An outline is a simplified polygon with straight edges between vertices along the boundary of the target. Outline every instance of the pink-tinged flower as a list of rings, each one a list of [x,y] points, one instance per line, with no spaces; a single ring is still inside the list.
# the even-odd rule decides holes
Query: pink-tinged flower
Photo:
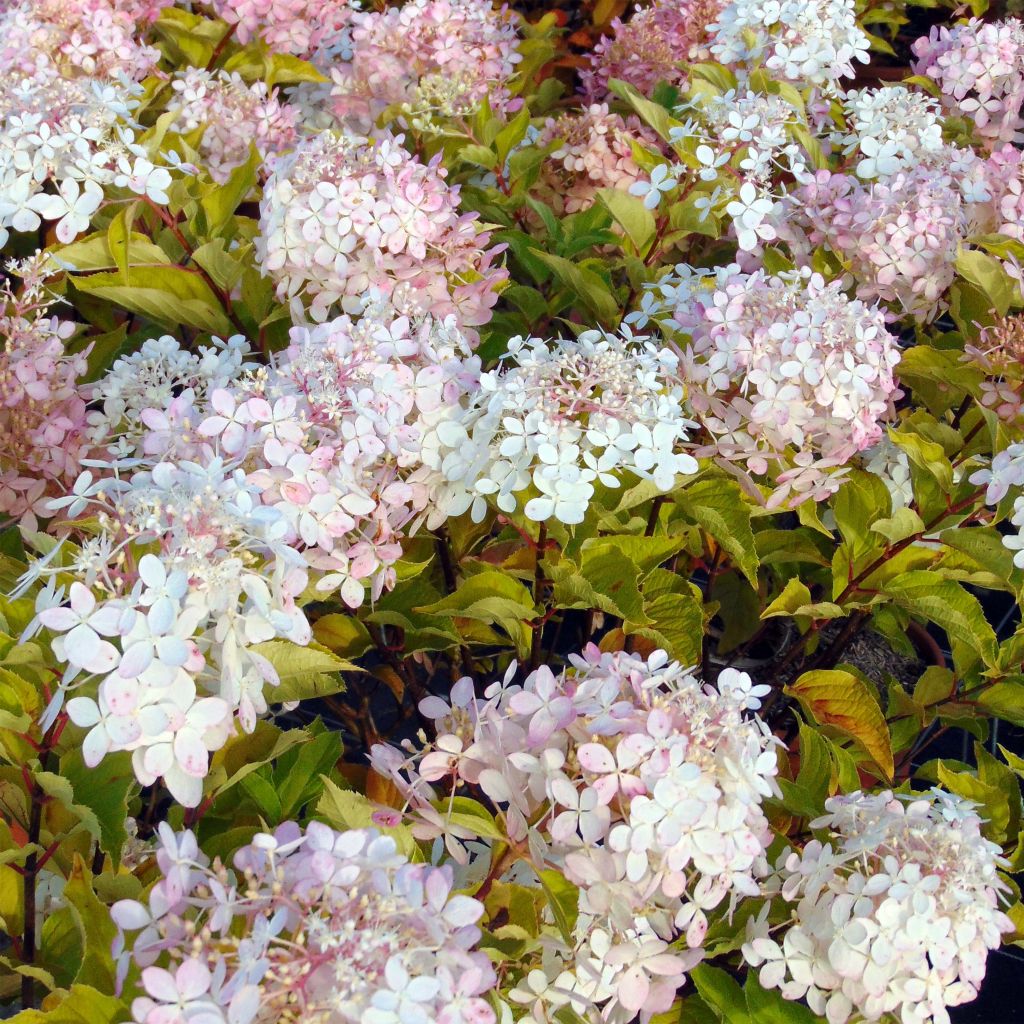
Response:
[[[627,82],[647,97],[661,81],[680,88],[686,84],[686,64],[710,60],[708,25],[712,25],[723,5],[721,0],[657,0],[646,7],[636,6],[628,20],[614,19],[610,25],[611,34],[600,39],[589,56],[589,64],[579,72],[587,102],[604,101],[608,95],[608,83],[613,79]]]
[[[537,671],[533,688],[514,694],[510,701],[511,710],[529,719],[528,735],[531,743],[540,744],[549,738],[555,731],[563,728],[577,716],[571,698],[564,694],[553,673],[545,666]]]
[[[40,620],[45,627],[64,634],[61,641],[70,664],[96,674],[108,672],[118,665],[119,655],[113,644],[100,638],[104,636],[115,636],[119,634],[122,620],[122,609],[107,604],[99,605],[90,589],[77,581],[71,584],[68,607],[51,607],[40,613]]]
[[[570,1004],[580,1016],[622,1020],[667,1009],[686,972],[702,958],[709,911],[726,899],[759,893],[759,880],[769,869],[765,853],[773,835],[760,803],[775,793],[776,743],[768,728],[747,710],[755,688],[740,672],[721,689],[705,684],[659,651],[646,660],[634,655],[603,653],[591,645],[558,677],[545,667],[530,674],[521,686],[511,685],[514,665],[502,683],[489,686],[470,714],[452,713],[441,720],[455,727],[415,752],[376,747],[370,763],[394,783],[408,802],[406,817],[417,837],[473,840],[472,815],[463,813],[466,783],[476,786],[494,809],[494,821],[481,814],[476,843],[448,845],[461,864],[474,849],[508,839],[534,871],[557,870],[579,888],[580,929],[567,950],[545,957],[545,971],[531,974],[510,994],[513,1001],[541,1007],[546,1014]],[[680,951],[667,945],[678,937],[690,948]],[[515,882],[516,867],[498,879]]]
[[[956,116],[967,116],[973,121],[979,135],[990,144],[1019,142],[1022,125],[1021,108],[1024,97],[1024,28],[1018,18],[985,23],[975,17],[949,26],[935,26],[928,36],[917,40],[913,45],[915,74],[926,75],[939,85],[943,107]]]
[[[614,753],[601,743],[583,744],[578,751],[578,760],[584,770],[598,777],[592,784],[602,805],[610,804],[620,793],[626,800],[646,791],[644,785],[637,775],[631,773],[642,761],[653,745],[647,737],[633,735],[624,739],[617,744]]]
[[[442,1020],[455,1024],[494,1024],[494,1013],[482,998],[497,982],[486,954],[472,950],[481,935],[476,923],[485,910],[479,901],[453,892],[452,869],[407,863],[391,839],[372,830],[339,832],[314,822],[304,831],[293,823],[284,823],[273,835],[261,834],[234,856],[236,872],[211,868],[195,847],[193,834],[161,831],[157,859],[164,876],[150,891],[149,906],[122,900],[111,913],[120,930],[118,944],[126,948],[125,931],[140,931],[125,958],[142,967],[143,995],[132,1001],[133,1018],[141,1024],[175,1024],[195,1021],[243,1024],[297,1011],[305,1018],[329,1014],[343,1024],[406,1024],[410,1021]],[[245,898],[235,888],[244,872]]]
[[[136,1019],[149,1024],[186,1024],[205,1015],[219,1015],[216,1005],[209,999],[211,975],[207,967],[194,958],[181,963],[173,973],[158,967],[148,967],[142,971],[142,984],[149,998],[141,997],[134,1002],[132,1009]]]
[[[471,116],[485,99],[493,112],[499,115],[516,110],[522,101],[513,99],[508,88],[520,58],[514,17],[507,8],[496,9],[489,0],[410,0],[402,5],[353,13],[349,35],[350,60],[330,68],[333,80],[331,94],[335,115],[367,132],[387,108],[398,109],[420,127],[450,118]],[[416,185],[406,192],[406,199],[416,202]]]
[[[496,297],[495,288],[507,277],[505,270],[493,265],[500,248],[489,248],[489,233],[479,230],[477,215],[458,212],[459,188],[447,186],[438,157],[425,165],[402,148],[402,137],[384,136],[375,140],[327,131],[300,142],[290,153],[270,161],[271,173],[264,189],[256,253],[262,268],[275,282],[280,299],[310,298],[309,314],[319,323],[338,307],[349,313],[361,312],[374,288],[405,312],[445,317],[455,313],[466,326],[485,323]]]

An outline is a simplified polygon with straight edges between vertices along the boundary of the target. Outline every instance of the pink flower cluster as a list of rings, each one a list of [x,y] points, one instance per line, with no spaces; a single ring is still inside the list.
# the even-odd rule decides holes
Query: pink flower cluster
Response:
[[[826,245],[847,262],[860,298],[892,303],[900,312],[928,322],[946,308],[948,290],[955,277],[955,265],[960,243],[977,229],[980,207],[967,201],[946,169],[940,173],[925,164],[919,164],[880,180],[867,183],[852,175],[818,171],[812,182],[797,190],[787,205],[788,214],[805,228],[810,246]]]
[[[148,903],[122,899],[110,911],[120,931],[114,943],[121,985],[131,964],[141,968],[140,995],[131,1002],[136,1024],[167,1024],[171,1021],[201,1021],[205,1024],[263,1024],[321,1020],[344,1024],[494,1024],[495,1012],[482,996],[495,985],[495,973],[486,954],[475,951],[484,905],[466,895],[454,894],[451,868],[408,863],[391,838],[370,830],[337,831],[314,821],[304,830],[292,822],[281,825],[272,835],[261,833],[234,855],[234,871],[203,856],[191,831],[176,833],[161,823],[156,858],[162,876],[149,892]],[[128,952],[125,932],[137,932]]]
[[[981,836],[981,821],[972,803],[935,789],[924,795],[854,794],[826,800],[826,815],[810,823],[813,829],[830,829],[831,842],[810,841],[801,851],[784,850],[765,888],[788,904],[782,934],[769,923],[770,903],[749,923],[743,957],[757,969],[763,987],[778,988],[786,999],[806,999],[812,1010],[834,1024],[844,1024],[851,1019],[873,1022],[891,1015],[908,1024],[950,1024],[947,1007],[974,1000],[985,974],[988,951],[999,947],[1002,933],[1014,931],[1014,925],[997,905],[1008,888],[996,872],[1003,862],[999,847]]]
[[[86,406],[78,380],[85,373],[88,348],[74,355],[66,352],[67,343],[77,326],[50,313],[51,300],[46,295],[44,263],[38,258],[9,266],[8,272],[24,276],[20,292],[15,294],[8,279],[0,292],[0,336],[4,340],[0,358],[0,515],[20,519],[23,527],[36,530],[36,515],[49,516],[46,500],[64,493],[77,476],[86,427]]]
[[[244,44],[258,38],[264,42],[271,51],[313,59],[321,49],[331,50],[344,43],[346,29],[354,9],[348,0],[212,0],[211,6],[215,14],[230,25],[239,41]]]
[[[610,111],[606,103],[595,103],[580,112],[563,114],[556,118],[548,118],[539,131],[534,144],[541,147],[555,146],[541,167],[538,184],[541,194],[557,213],[576,213],[593,205],[597,191],[602,188],[614,188],[626,191],[636,182],[647,180],[648,176],[635,162],[633,154],[634,144],[657,149],[657,136],[634,116],[626,118]]]
[[[1024,102],[1024,25],[1016,18],[987,23],[973,18],[954,25],[933,27],[929,36],[917,40],[912,47],[917,60],[913,71],[932,78],[941,89],[943,106],[953,116],[965,115],[972,120],[979,136],[989,145],[1021,141],[1021,107]]]
[[[775,792],[776,742],[760,719],[746,716],[767,688],[754,686],[745,674],[725,669],[715,686],[706,685],[660,650],[647,659],[624,653],[602,653],[591,644],[560,676],[543,666],[518,685],[510,683],[516,666],[477,699],[471,679],[463,679],[452,689],[451,706],[436,696],[425,699],[420,710],[436,722],[437,740],[405,755],[394,747],[376,746],[370,754],[374,769],[391,779],[407,799],[414,834],[423,839],[445,835],[450,852],[465,859],[460,842],[474,837],[466,815],[450,822],[445,815],[446,798],[478,793],[490,801],[514,855],[537,871],[555,866],[581,889],[574,947],[562,949],[543,966],[555,983],[548,992],[543,976],[523,988],[519,1001],[571,1006],[579,1014],[600,1006],[603,1019],[622,1020],[668,1010],[686,971],[700,959],[708,911],[730,896],[756,895],[771,832],[760,804]],[[667,944],[683,934],[686,938],[671,950]]]
[[[806,490],[829,492],[830,486],[822,471],[843,465],[856,453],[873,445],[882,435],[882,422],[892,411],[892,402],[899,394],[893,370],[901,358],[897,342],[887,329],[882,310],[846,296],[839,281],[828,283],[808,269],[770,277],[763,269],[747,275],[734,265],[713,274],[698,272],[676,279],[671,324],[689,339],[683,345],[681,375],[693,386],[689,396],[697,418],[716,440],[710,453],[746,462],[749,470],[760,475],[789,450],[793,468],[782,472],[770,503],[780,504],[791,490],[800,496]]]
[[[140,23],[151,20],[170,0],[58,0],[24,0],[4,5],[0,18],[0,67],[5,75],[38,76],[45,65],[59,69],[62,76],[115,77],[122,74],[137,81],[154,69],[160,52],[141,40]]]
[[[299,143],[291,153],[270,161],[271,173],[265,187],[256,248],[261,268],[275,280],[280,299],[309,296],[311,317],[322,322],[338,304],[348,313],[359,313],[372,287],[388,295],[401,286],[416,306],[405,311],[444,317],[454,312],[464,326],[484,324],[497,297],[495,290],[508,273],[493,263],[501,248],[488,248],[489,234],[479,228],[477,215],[459,213],[459,187],[447,185],[439,155],[426,164],[408,153],[397,136],[371,140],[353,135],[325,132]]]
[[[626,22],[616,17],[611,24],[612,35],[601,37],[589,56],[589,65],[579,72],[587,103],[602,101],[609,95],[608,84],[613,79],[624,81],[648,97],[660,81],[681,88],[686,82],[685,62],[698,62],[710,59],[708,26],[715,21],[722,7],[722,0],[656,0],[647,7],[638,6]]]
[[[518,38],[513,15],[505,8],[496,11],[490,0],[410,0],[402,5],[352,14],[350,31],[351,59],[330,69],[333,80],[332,101],[336,115],[361,130],[368,131],[387,107],[395,107],[417,127],[427,126],[435,119],[469,117],[485,98],[495,113],[510,112],[522,103],[513,99],[507,89],[519,61]]]
[[[234,168],[244,163],[249,156],[250,146],[254,144],[263,159],[288,149],[296,142],[299,119],[299,109],[280,101],[275,90],[269,90],[264,82],[247,84],[238,73],[215,72],[190,67],[173,80],[172,84],[179,101],[170,106],[177,112],[176,129],[182,133],[205,127],[199,149],[212,179],[223,184]]]

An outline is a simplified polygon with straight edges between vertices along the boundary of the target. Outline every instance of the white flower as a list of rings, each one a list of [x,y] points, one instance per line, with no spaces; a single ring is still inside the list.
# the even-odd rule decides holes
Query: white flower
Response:
[[[652,170],[649,181],[640,180],[633,183],[629,189],[630,194],[643,198],[644,206],[650,210],[656,209],[660,203],[663,195],[671,191],[678,185],[678,177],[671,175],[668,164],[660,164]]]
[[[739,247],[746,251],[753,251],[761,240],[769,241],[776,237],[775,228],[762,222],[775,208],[772,200],[759,194],[757,188],[748,181],[741,186],[738,197],[727,205],[726,213],[732,217]]]
[[[60,183],[59,193],[41,196],[36,206],[40,213],[49,220],[56,220],[60,218],[55,230],[58,239],[64,243],[70,243],[76,237],[88,229],[90,220],[103,201],[103,191],[94,180],[86,180],[82,188],[74,178],[69,178]]]

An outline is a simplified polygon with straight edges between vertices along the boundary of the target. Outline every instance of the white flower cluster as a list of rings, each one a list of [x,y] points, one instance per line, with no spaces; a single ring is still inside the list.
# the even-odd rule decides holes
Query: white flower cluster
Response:
[[[744,148],[744,153],[738,165],[746,180],[765,188],[770,185],[773,173],[789,173],[799,182],[810,175],[806,152],[793,135],[791,129],[802,125],[803,119],[796,107],[781,95],[760,93],[747,89],[697,97],[693,103],[682,108],[681,112],[696,115],[706,126],[706,142],[725,148]]]
[[[875,89],[854,90],[847,94],[843,103],[849,131],[836,140],[844,145],[846,154],[859,152],[861,158],[856,168],[858,176],[867,179],[887,176],[940,154],[944,146],[939,104],[926,94],[901,86],[886,86]]]
[[[726,64],[762,61],[768,69],[791,81],[827,86],[854,74],[853,61],[868,62],[868,38],[858,25],[853,0],[732,0],[722,8],[716,23],[710,26],[712,37],[711,51],[717,60]]]
[[[409,862],[397,849],[395,840],[372,829],[339,832],[313,821],[304,830],[289,820],[271,834],[260,833],[234,854],[235,871],[201,854],[193,832],[175,833],[162,822],[155,856],[161,876],[150,890],[147,903],[119,900],[110,912],[120,931],[114,943],[121,983],[131,965],[141,969],[141,995],[132,1001],[133,1018],[140,1024],[195,1021],[204,1024],[279,1024],[298,1021],[325,1024],[494,1024],[496,1014],[484,996],[497,984],[488,955],[476,949],[483,903],[453,890],[452,868]],[[125,932],[136,932],[129,946]]]
[[[156,411],[203,402],[214,389],[226,387],[241,371],[249,352],[248,342],[239,334],[223,342],[215,338],[209,346],[199,346],[195,353],[182,348],[176,338],[166,335],[157,339],[146,339],[134,353],[118,358],[103,377],[88,389],[88,398],[94,409],[86,416],[93,444],[104,445],[111,454],[126,456],[133,453],[152,430]]]
[[[427,505],[428,487],[406,479],[421,467],[418,455],[423,436],[476,386],[481,364],[454,320],[398,317],[378,295],[358,323],[344,316],[320,325],[292,327],[289,347],[264,366],[246,364],[247,344],[238,337],[187,353],[170,337],[147,342],[84,392],[95,407],[89,415],[88,436],[96,456],[48,507],[71,520],[90,514],[97,527],[78,548],[57,559],[59,545],[27,574],[23,586],[67,572],[75,579],[67,596],[55,579],[39,594],[30,636],[42,625],[57,634],[52,651],[67,668],[46,719],[53,721],[67,691],[96,686],[96,696],[75,696],[67,705],[73,722],[90,729],[82,749],[90,766],[112,751],[129,750],[137,778],[146,786],[161,777],[181,804],[197,805],[209,757],[239,725],[248,732],[268,706],[263,687],[279,682],[265,641],[308,645],[312,632],[299,603],[313,573],[316,590],[336,592],[352,608],[394,586],[404,527]]]
[[[877,1021],[887,1014],[898,1015],[903,1024],[950,1024],[947,1007],[974,999],[985,973],[988,951],[999,946],[1002,933],[1014,930],[1011,920],[997,908],[1001,893],[1008,888],[996,872],[1002,862],[999,848],[981,835],[979,818],[971,803],[937,790],[922,796],[894,797],[891,792],[835,797],[826,802],[827,814],[810,825],[831,830],[831,842],[810,841],[801,851],[786,850],[778,860],[775,875],[768,882],[792,908],[792,919],[779,940],[771,936],[769,905],[749,925],[743,956],[757,969],[762,986],[779,989],[786,999],[806,999],[812,1010],[836,1024],[852,1019]]]
[[[692,424],[682,410],[683,390],[677,378],[677,356],[642,339],[594,330],[570,340],[512,339],[502,365],[480,377],[479,393],[464,406],[455,408],[423,438],[421,457],[425,470],[420,477],[432,488],[430,522],[470,510],[475,521],[483,519],[488,499],[506,514],[517,509],[522,492],[535,489],[523,508],[527,518],[542,522],[552,517],[566,524],[582,523],[597,481],[609,487],[620,487],[623,472],[650,479],[664,492],[671,489],[679,475],[697,472],[697,462],[682,449]]]
[[[726,901],[760,894],[758,879],[769,870],[765,852],[772,835],[761,801],[776,794],[777,740],[754,712],[768,689],[732,668],[722,671],[716,685],[706,684],[660,650],[648,657],[602,651],[590,644],[560,676],[542,666],[519,686],[509,685],[515,666],[478,701],[468,677],[453,687],[451,708],[437,696],[422,701],[421,712],[437,721],[437,742],[407,757],[395,747],[375,746],[370,755],[375,770],[391,778],[410,802],[414,834],[423,839],[446,835],[455,854],[467,832],[445,818],[446,794],[476,783],[498,808],[501,820],[535,872],[555,867],[581,889],[573,944],[551,943],[539,968],[529,973],[511,994],[512,1001],[529,1008],[528,1021],[549,1024],[567,1004],[590,1021],[626,1022],[669,1009],[686,971],[702,959],[709,911]]]
[[[10,231],[35,232],[44,220],[54,222],[57,240],[67,243],[86,230],[104,198],[104,188],[113,185],[164,203],[172,179],[167,169],[153,165],[154,156],[136,142],[136,128],[130,116],[143,89],[135,83],[152,70],[160,52],[140,42],[136,19],[147,15],[147,3],[109,3],[105,0],[36,0],[3,5],[0,15],[0,245],[6,244]]]

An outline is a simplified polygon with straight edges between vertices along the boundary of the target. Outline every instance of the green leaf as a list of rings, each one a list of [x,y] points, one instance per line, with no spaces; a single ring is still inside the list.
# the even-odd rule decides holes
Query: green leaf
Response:
[[[784,999],[780,992],[774,989],[766,990],[760,984],[755,971],[749,970],[743,988],[750,1024],[817,1024],[820,1019],[807,1007],[800,1003]]]
[[[322,83],[330,81],[313,64],[290,54],[282,53],[272,53],[267,60],[268,69],[266,80],[268,88],[272,88],[276,85],[291,85],[305,82],[314,83]]]
[[[892,779],[894,764],[889,731],[876,695],[864,680],[850,672],[839,670],[817,670],[804,673],[783,690],[788,695],[797,698],[806,711],[818,722],[838,729],[858,742],[883,772],[887,779]]]
[[[176,266],[136,268],[132,274],[133,286],[123,285],[121,273],[99,273],[72,279],[77,290],[142,315],[171,330],[176,330],[181,324],[226,337],[233,332],[232,324],[225,315],[217,298],[198,272],[192,272]]]
[[[76,980],[88,981],[107,991],[113,991],[115,986],[115,970],[110,951],[118,930],[111,918],[109,910],[98,898],[93,888],[92,876],[79,854],[75,853],[73,857],[72,868],[63,892],[64,898],[72,909],[80,931],[82,943],[82,959],[75,976]]]
[[[660,104],[648,99],[632,86],[618,80],[612,79],[609,83],[609,90],[615,95],[629,103],[644,122],[656,131],[666,142],[670,141],[671,128],[677,123],[671,117],[668,110]]]
[[[781,616],[790,616],[795,615],[798,609],[811,603],[811,592],[799,578],[792,578],[786,584],[783,590],[765,609],[761,615],[762,619]]]
[[[974,802],[979,806],[979,815],[985,823],[983,829],[985,836],[1001,845],[1005,842],[1011,818],[1011,812],[1004,789],[995,782],[987,782],[970,772],[956,772],[944,761],[940,760],[937,765],[937,775],[939,783],[951,792]],[[1019,805],[1019,790],[1017,790],[1017,797]],[[1017,789],[1016,781],[1013,788]]]
[[[606,188],[597,190],[597,197],[626,234],[638,252],[644,250],[655,234],[656,226],[653,213],[645,207],[641,199],[621,189]]]
[[[740,570],[755,588],[759,562],[753,533],[751,529],[751,512],[738,483],[718,476],[699,480],[689,485],[677,495],[676,504],[680,511],[703,528],[732,558]]]
[[[680,592],[661,593],[644,603],[644,613],[651,622],[652,626],[636,626],[630,623],[626,633],[638,635],[650,641],[668,653],[670,657],[687,666],[700,664],[704,631],[704,610],[701,590],[692,583],[687,583]]]
[[[23,1010],[8,1019],[8,1024],[110,1024],[130,1018],[127,1008],[121,1000],[106,994],[93,987],[82,984],[73,984],[65,997],[55,1004],[48,1004],[47,1010],[29,1009]]]
[[[200,204],[205,216],[209,235],[214,236],[221,234],[240,204],[252,191],[256,184],[259,169],[262,165],[262,159],[256,145],[251,143],[247,161],[232,170],[226,182],[214,188],[202,199]]]
[[[956,261],[956,269],[959,275],[979,289],[986,295],[999,315],[1003,317],[1019,294],[1017,286],[998,260],[992,256],[977,250],[962,251]]]
[[[326,730],[319,735],[312,737],[293,752],[294,757],[281,778],[282,772],[275,773],[275,789],[280,802],[280,816],[278,820],[295,820],[303,807],[315,796],[320,793],[322,780],[332,769],[342,756],[341,737],[335,732]]]
[[[550,269],[559,285],[566,289],[579,299],[582,304],[603,322],[610,325],[618,319],[620,310],[608,284],[596,273],[555,254],[536,250],[533,255]]]
[[[724,1024],[739,1024],[748,1018],[747,1000],[743,990],[735,980],[725,971],[703,963],[697,965],[690,971],[689,976],[703,1000],[717,1015]]]
[[[507,841],[507,837],[496,821],[494,817],[480,802],[468,797],[455,796],[436,800],[433,805],[443,818],[457,828],[465,830],[480,838]]]
[[[553,869],[539,871],[538,876],[556,923],[565,941],[571,945],[578,914],[579,889],[569,881],[561,871]]]
[[[896,509],[891,517],[876,520],[871,526],[871,530],[883,536],[891,545],[900,541],[925,531],[925,525],[918,513],[907,507]]]
[[[974,698],[979,706],[988,714],[1019,726],[1024,726],[1024,678],[1018,677],[999,681],[987,687]]]
[[[112,257],[122,276],[124,284],[130,285],[130,262],[129,249],[131,237],[131,225],[138,207],[138,201],[123,206],[111,221],[107,231],[107,244]]]
[[[118,268],[119,264],[110,247],[109,231],[100,231],[69,244],[51,247],[48,251],[57,264],[72,272],[86,272]],[[133,232],[128,239],[129,258],[132,264],[171,264],[168,254],[144,234]]]
[[[316,806],[315,814],[318,819],[340,831],[372,827],[394,839],[400,852],[411,859],[419,855],[416,843],[408,827],[404,825],[388,826],[375,823],[373,817],[376,807],[366,796],[351,790],[343,789],[327,777],[322,776],[323,792]]]
[[[884,591],[897,605],[938,625],[945,630],[951,640],[957,641],[978,654],[988,663],[995,657],[996,639],[993,629],[986,619],[980,603],[957,582],[940,578],[936,573],[926,570],[911,570],[886,581]]]
[[[313,634],[318,643],[344,658],[349,659],[358,658],[374,645],[366,626],[353,615],[332,613],[321,617],[313,625]]]
[[[524,585],[513,577],[496,570],[486,570],[462,581],[454,593],[415,610],[425,613],[441,613],[500,626],[516,644],[522,654],[528,652],[532,633],[525,623],[533,619],[537,614],[532,595]]]
[[[267,698],[275,704],[303,700],[343,692],[345,684],[339,673],[345,671],[359,671],[358,667],[316,643],[303,647],[285,640],[270,640],[256,645],[251,649],[271,663],[279,676],[280,684],[266,690]]]
[[[99,830],[98,840],[102,850],[110,856],[115,866],[119,864],[121,852],[127,837],[126,824],[129,794],[137,787],[129,753],[110,753],[95,767],[87,767],[78,744],[61,757],[60,772],[73,786],[75,804],[87,807],[95,817]]]

